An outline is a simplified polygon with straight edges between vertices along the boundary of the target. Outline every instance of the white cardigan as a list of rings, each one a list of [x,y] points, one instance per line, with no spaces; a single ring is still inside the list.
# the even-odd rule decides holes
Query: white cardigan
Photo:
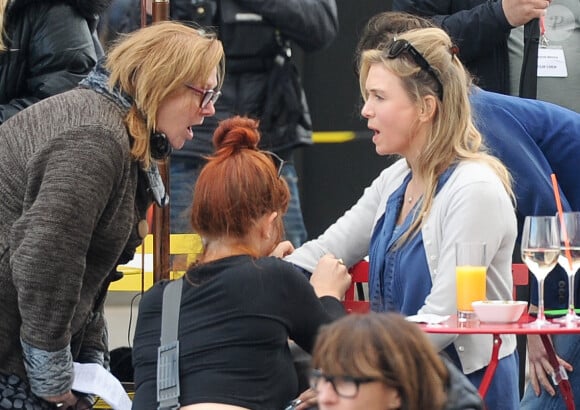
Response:
[[[512,299],[512,275],[511,271],[512,253],[517,233],[516,217],[513,205],[497,175],[486,164],[475,161],[465,161],[460,163],[435,198],[422,230],[423,241],[433,285],[431,291],[418,313],[431,313],[442,315],[456,314],[455,243],[462,241],[480,241],[486,243],[487,263],[487,299]],[[364,192],[357,203],[315,240],[307,242],[285,259],[307,270],[313,271],[320,257],[326,253],[331,253],[344,260],[349,267],[368,255],[370,239],[377,220],[383,215],[388,198],[402,183],[405,177],[410,171],[405,160],[401,159],[381,173]],[[492,348],[492,335],[436,335],[430,334],[430,338],[440,350],[454,342],[464,373],[469,374],[489,364]],[[516,346],[515,335],[503,335],[499,358],[512,354]]]

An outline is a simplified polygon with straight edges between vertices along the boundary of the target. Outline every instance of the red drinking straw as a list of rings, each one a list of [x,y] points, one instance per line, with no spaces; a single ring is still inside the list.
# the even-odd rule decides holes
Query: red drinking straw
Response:
[[[562,234],[564,238],[565,246],[565,255],[568,260],[570,268],[572,269],[572,259],[569,240],[566,228],[564,221],[563,211],[559,191],[556,175],[552,172],[551,177],[557,208],[561,226]]]

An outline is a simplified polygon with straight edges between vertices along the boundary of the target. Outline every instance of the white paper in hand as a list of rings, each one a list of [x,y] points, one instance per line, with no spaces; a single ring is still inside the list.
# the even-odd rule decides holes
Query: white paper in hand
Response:
[[[101,365],[94,363],[89,363],[83,364],[74,362],[74,377],[72,389],[79,392],[94,394],[98,396],[106,402],[113,410],[131,410],[132,403],[128,395],[119,380],[109,372]]]

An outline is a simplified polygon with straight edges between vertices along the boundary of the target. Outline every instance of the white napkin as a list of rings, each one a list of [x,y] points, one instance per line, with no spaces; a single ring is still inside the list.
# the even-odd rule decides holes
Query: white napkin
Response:
[[[89,363],[83,364],[74,362],[74,376],[72,389],[84,393],[96,394],[115,410],[131,410],[132,404],[131,400],[119,380],[99,364],[93,363]]]
[[[406,320],[417,323],[436,324],[442,323],[451,317],[448,315],[426,314],[416,314],[418,315],[406,316]]]

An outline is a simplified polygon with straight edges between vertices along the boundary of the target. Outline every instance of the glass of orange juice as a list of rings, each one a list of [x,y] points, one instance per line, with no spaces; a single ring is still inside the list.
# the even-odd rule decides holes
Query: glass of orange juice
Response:
[[[456,258],[456,284],[457,316],[459,321],[467,321],[475,318],[472,302],[486,300],[486,244],[479,242],[460,242],[455,244]]]

